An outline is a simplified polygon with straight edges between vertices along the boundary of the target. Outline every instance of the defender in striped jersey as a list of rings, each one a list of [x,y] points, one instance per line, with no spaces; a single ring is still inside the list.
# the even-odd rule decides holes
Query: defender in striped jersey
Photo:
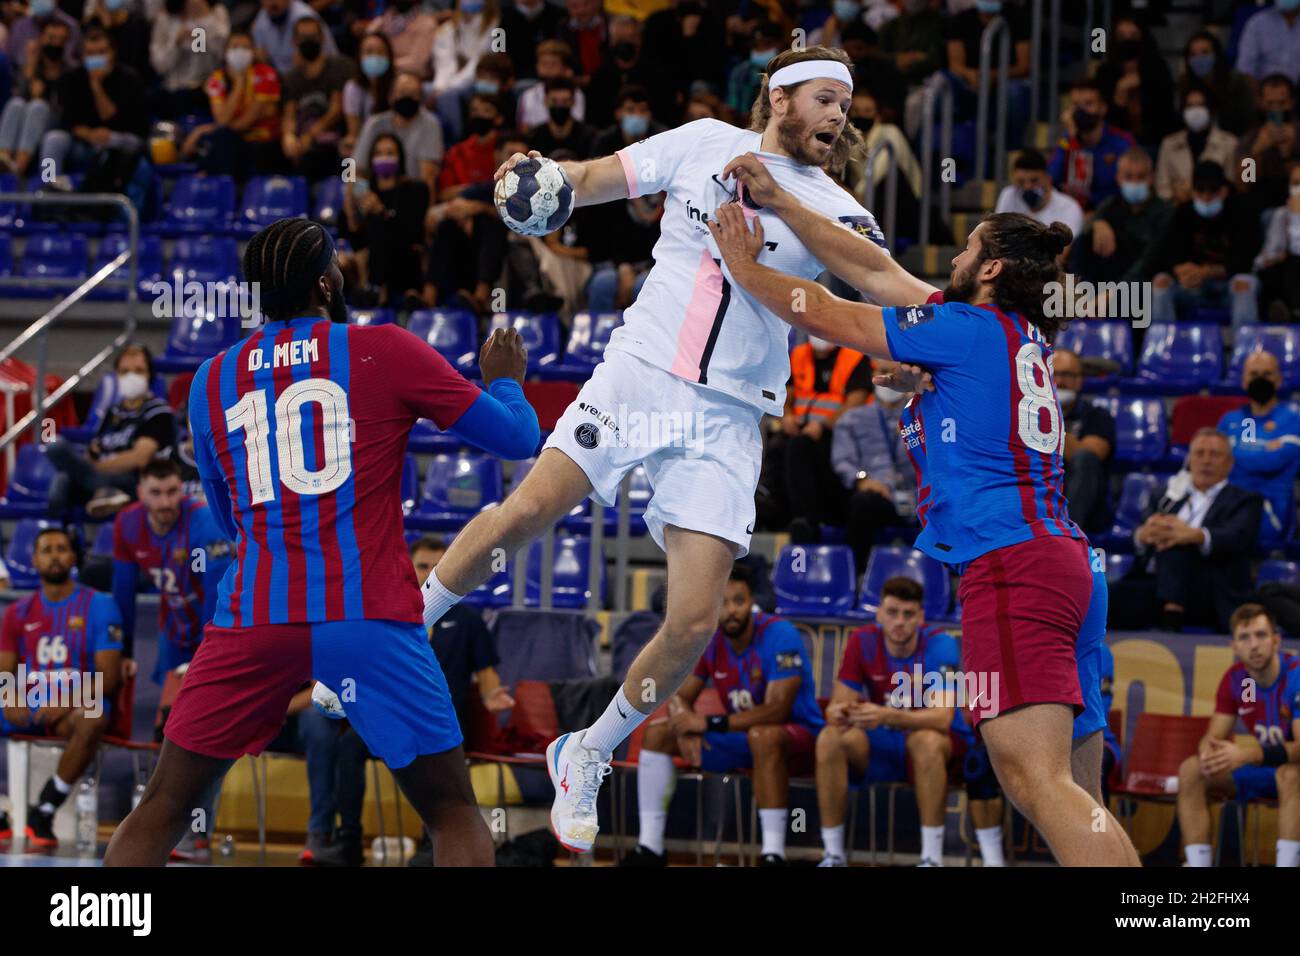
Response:
[[[138,808],[119,826],[104,861],[107,865],[161,865],[184,830],[192,807],[202,806],[235,758],[260,751],[278,734],[293,693],[314,678],[340,693],[350,721],[372,753],[384,760],[434,836],[436,862],[442,865],[492,865],[492,840],[477,809],[464,762],[461,733],[441,670],[421,626],[421,597],[403,539],[400,481],[409,430],[422,416],[491,452],[512,459],[531,455],[540,439],[537,419],[519,387],[527,357],[516,332],[495,333],[479,356],[487,392],[466,381],[429,345],[398,326],[349,327],[334,242],[322,226],[304,219],[277,221],[250,239],[243,258],[245,280],[259,284],[266,322],[253,334],[199,367],[188,402],[196,459],[209,505],[235,548],[236,560],[221,580],[215,611],[170,714],[158,767]]]
[[[879,379],[897,389],[916,390],[921,367],[930,371],[935,389],[923,392],[914,407],[924,433],[928,493],[917,505],[925,524],[916,546],[958,569],[961,575],[962,669],[988,690],[967,704],[1006,794],[1042,833],[1060,862],[1069,865],[1138,865],[1136,853],[1115,820],[1071,775],[1073,718],[1084,710],[1076,648],[1091,602],[1093,580],[1087,540],[1068,515],[1063,489],[1061,410],[1050,371],[1051,339],[1064,320],[1043,313],[1049,284],[1063,279],[1057,260],[1073,237],[1062,223],[1046,227],[1021,214],[994,214],[973,230],[943,293],[909,274],[872,244],[846,232],[781,187],[754,156],[739,156],[726,167],[762,206],[775,210],[827,267],[874,302],[917,302],[926,304],[887,308],[839,299],[827,290],[759,263],[765,248],[761,224],[753,232],[738,210],[721,206],[709,226],[736,282],[792,324],[842,345],[908,366]]]

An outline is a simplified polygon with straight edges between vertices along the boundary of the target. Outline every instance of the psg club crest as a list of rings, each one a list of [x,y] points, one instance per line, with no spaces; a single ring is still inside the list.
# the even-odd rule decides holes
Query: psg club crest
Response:
[[[600,436],[599,427],[595,424],[588,422],[577,426],[574,433],[575,439],[580,446],[588,450],[596,448],[599,444]]]

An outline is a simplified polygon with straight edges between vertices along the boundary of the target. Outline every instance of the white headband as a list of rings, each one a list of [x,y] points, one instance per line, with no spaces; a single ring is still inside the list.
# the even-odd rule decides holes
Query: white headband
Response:
[[[842,82],[852,91],[854,87],[852,76],[848,68],[838,60],[818,59],[801,61],[782,67],[769,77],[768,86],[769,90],[778,87],[782,87],[813,79],[829,79]]]

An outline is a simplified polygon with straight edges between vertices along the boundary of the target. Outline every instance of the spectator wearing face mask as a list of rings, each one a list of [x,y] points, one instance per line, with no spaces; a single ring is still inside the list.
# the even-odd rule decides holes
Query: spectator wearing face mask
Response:
[[[1070,515],[1086,532],[1106,529],[1110,517],[1107,501],[1110,473],[1110,462],[1116,442],[1115,420],[1108,410],[1091,402],[1079,393],[1083,383],[1082,366],[1078,356],[1070,350],[1055,349],[1053,353],[1053,374],[1063,415],[1064,434],[1063,457],[1065,462],[1066,494]]]
[[[415,73],[422,81],[432,77],[429,54],[439,27],[439,20],[415,0],[391,0],[382,14],[370,21],[366,34],[384,36],[389,48],[390,70]],[[368,53],[363,37],[361,53],[363,57]],[[376,55],[372,48],[369,55]]]
[[[739,113],[748,114],[756,97],[768,63],[782,48],[785,37],[779,25],[770,21],[763,21],[756,26],[752,35],[752,46],[749,58],[736,65],[731,72],[728,79],[726,101],[728,105]]]
[[[341,173],[339,145],[346,130],[342,107],[343,89],[353,74],[351,60],[326,53],[324,39],[328,35],[319,19],[303,18],[295,24],[294,32],[298,52],[296,65],[284,77],[281,128],[281,148],[294,170],[312,182]]]
[[[431,93],[435,95],[472,84],[479,58],[493,51],[495,31],[499,25],[499,0],[455,0],[452,16],[440,25],[434,36],[431,55],[432,79]]]
[[[1258,218],[1229,187],[1221,166],[1205,160],[1197,165],[1193,175],[1191,200],[1177,207],[1156,259],[1161,272],[1154,279],[1152,309],[1154,322],[1170,322],[1198,307],[1230,308],[1234,327],[1258,322],[1257,279],[1250,271],[1255,251],[1260,244]]]
[[[1284,205],[1272,211],[1263,247],[1256,258],[1254,267],[1261,283],[1261,298],[1267,307],[1270,321],[1277,323],[1300,322],[1300,160],[1292,160],[1289,165],[1288,199]]]
[[[1071,247],[1068,269],[1080,277],[1093,282],[1149,281],[1155,272],[1155,255],[1172,219],[1173,206],[1155,194],[1153,166],[1149,154],[1135,146],[1119,160],[1117,175],[1119,193],[1103,201],[1097,208],[1093,217]]]
[[[1184,93],[1182,114],[1184,129],[1166,136],[1161,144],[1156,167],[1156,192],[1163,199],[1180,204],[1190,199],[1192,173],[1196,164],[1204,160],[1216,163],[1225,169],[1231,168],[1237,152],[1237,138],[1219,128],[1215,120],[1213,95],[1208,89],[1195,87]]]
[[[514,116],[517,108],[518,95],[515,91],[515,72],[511,58],[506,53],[487,53],[479,60],[475,72],[475,79],[471,85],[446,91],[435,97],[434,111],[442,124],[445,142],[452,143],[462,140],[466,134],[466,122],[469,110],[469,101],[474,94],[480,93],[495,97],[502,103],[505,116]]]
[[[887,181],[889,170],[887,155],[878,155],[868,179],[866,159],[879,145],[887,142],[892,148],[898,172],[897,215],[898,235],[914,238],[919,234],[920,197],[922,192],[922,170],[902,130],[896,124],[882,120],[878,101],[872,91],[858,87],[854,92],[848,121],[862,133],[865,146],[863,150],[851,156],[845,167],[844,181],[864,207],[881,209],[884,201],[883,187]]]
[[[574,77],[571,48],[559,40],[548,40],[538,45],[536,52],[536,70],[540,82],[531,86],[518,97],[515,113],[516,125],[521,129],[529,129],[547,121],[549,114],[545,101],[545,81],[560,76]],[[586,95],[580,87],[575,93],[572,115],[577,120],[586,120]]]
[[[391,106],[393,84],[396,72],[393,62],[394,54],[387,36],[382,33],[368,33],[360,42],[359,54],[360,76],[348,79],[343,92],[343,110],[347,130],[339,145],[342,155],[352,155],[362,126],[372,115],[388,110]]]
[[[1176,125],[1169,113],[1169,105],[1174,99],[1174,83],[1169,67],[1148,33],[1134,16],[1119,16],[1110,30],[1111,45],[1105,60],[1097,71],[1096,78],[1109,105],[1108,116],[1113,124],[1126,130],[1144,147],[1155,148]]]
[[[1130,134],[1107,123],[1107,103],[1098,84],[1088,78],[1075,82],[1071,88],[1069,108],[1060,119],[1066,134],[1059,140],[1048,167],[1051,180],[1057,188],[1076,199],[1085,210],[1091,210],[1118,191],[1116,177],[1119,158],[1137,145]]]
[[[1012,182],[1000,192],[995,213],[1013,212],[1027,215],[1044,225],[1062,222],[1070,228],[1076,239],[1083,230],[1084,222],[1083,210],[1075,199],[1063,192],[1053,189],[1051,179],[1048,174],[1046,159],[1037,150],[1026,149],[1017,156],[1012,168]]]
[[[365,123],[358,137],[354,156],[369,157],[372,144],[379,135],[388,134],[396,136],[402,143],[405,166],[404,172],[407,178],[425,183],[431,197],[436,193],[444,155],[444,142],[440,125],[436,117],[419,104],[420,82],[414,73],[399,72],[393,82],[391,108],[374,114]]]
[[[149,49],[149,58],[153,69],[161,79],[161,89],[154,110],[160,116],[173,117],[201,111],[208,105],[203,86],[212,72],[222,64],[226,42],[230,32],[229,16],[225,6],[202,0],[165,0],[163,9],[154,20]],[[194,52],[194,30],[202,30],[205,37],[203,52]]]
[[[150,28],[147,20],[126,0],[89,0],[83,22],[86,27],[97,25],[109,33],[122,60],[137,67],[148,86],[152,86],[157,79],[150,68]]]
[[[380,133],[372,139],[361,170],[363,175],[345,193],[344,206],[348,237],[356,250],[368,250],[368,285],[377,292],[379,306],[398,308],[418,307],[423,278],[424,219],[429,203],[429,187],[424,181],[409,176],[401,141],[394,133]]]
[[[632,16],[616,16],[609,19],[610,51],[602,65],[593,75],[588,88],[588,121],[599,128],[605,128],[615,121],[614,112],[618,105],[618,94],[629,85],[645,86],[649,79],[649,73],[641,57],[641,23]],[[598,151],[595,155],[605,155]]]
[[[1279,400],[1282,377],[1277,357],[1268,352],[1259,350],[1248,357],[1242,367],[1242,386],[1250,404],[1226,413],[1218,424],[1219,431],[1227,435],[1232,447],[1233,465],[1230,478],[1232,484],[1245,490],[1259,493],[1265,499],[1257,546],[1266,551],[1280,547],[1294,537],[1296,520],[1295,483],[1300,471],[1300,414]]]
[[[42,138],[61,114],[62,79],[72,69],[64,55],[70,34],[69,27],[61,20],[50,17],[38,37],[39,54],[29,58],[17,76],[14,94],[5,104],[0,117],[0,171],[15,173],[21,182],[25,180],[33,159],[38,155]]]
[[[1293,83],[1300,82],[1300,0],[1275,0],[1275,4],[1252,15],[1242,31],[1238,46],[1236,67],[1238,71],[1260,81],[1272,74],[1281,74],[1288,77]]]
[[[338,53],[332,34],[324,26],[315,10],[303,0],[261,0],[261,8],[253,21],[252,34],[256,47],[261,51],[261,60],[270,64],[283,77],[296,66],[298,54],[296,25],[299,20],[312,19],[321,24],[323,37],[323,52],[331,57]]]
[[[80,48],[81,32],[77,21],[56,6],[55,0],[31,0],[27,14],[14,22],[9,32],[7,55],[12,69],[20,70],[42,50],[40,40],[41,34],[48,22],[57,21],[68,27],[69,38],[63,48],[63,57],[68,65],[76,64]]]
[[[593,126],[572,117],[576,95],[576,83],[569,77],[559,77],[545,81],[545,96],[549,116],[547,121],[528,130],[526,135],[531,147],[548,157],[560,150],[570,152],[575,160],[590,159],[597,132]]]
[[[1238,186],[1249,198],[1253,209],[1260,213],[1284,204],[1288,194],[1287,163],[1300,159],[1300,123],[1295,116],[1295,84],[1286,76],[1274,73],[1260,82],[1259,101],[1262,122],[1241,136],[1237,168],[1241,169],[1240,161],[1250,158],[1253,162],[1255,180],[1253,184],[1242,183]]]
[[[251,35],[245,30],[237,30],[230,35],[225,54],[225,65],[210,75],[205,86],[214,121],[194,128],[182,146],[182,157],[197,159],[202,170],[211,174],[231,174],[240,182],[255,174],[268,174],[278,169],[282,161],[278,142],[279,130],[280,80],[272,67],[255,62]]]
[[[781,429],[785,438],[783,455],[785,485],[791,514],[790,533],[794,543],[814,543],[820,540],[819,521],[838,521],[849,495],[831,465],[832,433],[841,415],[848,409],[865,403],[872,391],[871,362],[860,353],[811,336],[808,341],[797,346],[791,351],[791,375]]]
[[[1179,81],[1178,91],[1180,98],[1191,88],[1199,86],[1213,91],[1218,102],[1217,123],[1219,127],[1235,136],[1240,136],[1253,121],[1256,109],[1256,99],[1251,79],[1233,69],[1217,36],[1212,31],[1204,30],[1191,35],[1185,47],[1183,71]]]
[[[119,352],[114,366],[117,398],[106,414],[86,453],[61,438],[48,445],[47,454],[57,472],[50,486],[48,513],[51,518],[62,518],[70,508],[83,505],[92,517],[106,517],[130,502],[136,490],[139,471],[153,459],[171,457],[176,440],[176,426],[171,407],[149,392],[153,375],[152,356],[143,345],[128,345]]]
[[[900,433],[899,420],[910,395],[882,385],[874,385],[874,402],[854,406],[845,410],[836,423],[832,439],[832,464],[835,474],[849,494],[845,516],[847,523],[847,541],[853,549],[857,571],[864,572],[875,538],[885,528],[904,524],[914,519],[917,494],[915,472],[909,457],[909,443],[919,444],[920,439],[913,436],[905,437]],[[897,363],[879,361],[877,371],[884,374]]]

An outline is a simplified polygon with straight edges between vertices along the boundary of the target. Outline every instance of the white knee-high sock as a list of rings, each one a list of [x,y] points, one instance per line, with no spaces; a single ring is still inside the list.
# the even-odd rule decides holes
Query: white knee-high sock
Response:
[[[996,825],[988,828],[977,828],[975,832],[980,848],[981,856],[984,867],[1005,867],[1003,844],[1003,834],[1001,825]]]
[[[1212,849],[1210,844],[1187,844],[1185,850],[1187,865],[1193,867],[1212,867]]]
[[[640,827],[638,842],[659,855],[664,852],[664,836],[667,814],[667,807],[675,784],[675,772],[671,758],[668,754],[644,750],[639,753],[637,780]]]
[[[602,753],[607,756],[649,716],[638,710],[629,703],[621,686],[613,699],[599,718],[586,731],[582,742],[585,747]]]
[[[825,856],[845,858],[845,825],[841,825],[821,828],[821,833]]]
[[[1300,867],[1300,841],[1278,839],[1276,845],[1276,866],[1281,867]]]
[[[921,857],[936,865],[943,866],[943,852],[944,826],[926,826],[922,825],[921,830]]]
[[[453,606],[463,600],[463,595],[459,595],[445,587],[439,579],[435,567],[428,576],[422,588],[422,595],[424,603],[423,619],[426,628],[431,627]]]
[[[773,854],[784,858],[785,851],[788,808],[774,808],[764,809],[760,808],[758,812],[762,836],[762,848],[761,853],[764,855]]]

